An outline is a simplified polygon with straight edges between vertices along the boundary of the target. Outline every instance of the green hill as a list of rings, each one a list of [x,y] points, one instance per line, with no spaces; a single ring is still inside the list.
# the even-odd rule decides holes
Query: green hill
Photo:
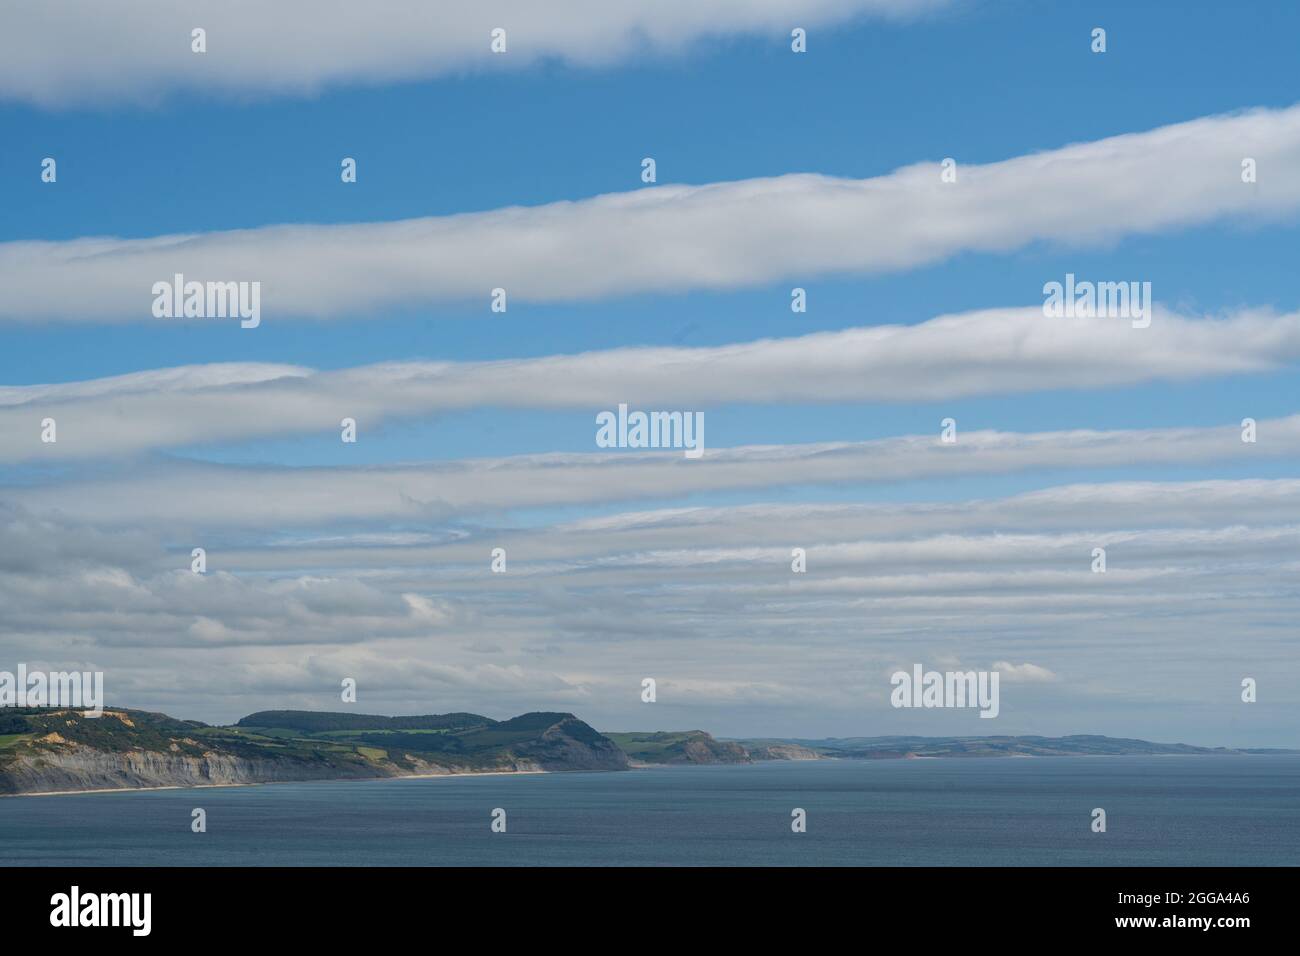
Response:
[[[498,723],[490,718],[468,713],[398,717],[330,712],[296,711],[261,711],[242,718],[235,726],[283,728],[309,733],[373,730],[456,730]]]
[[[751,763],[751,756],[741,744],[719,741],[706,732],[695,730],[678,732],[640,732],[606,733],[607,737],[620,747],[634,762],[646,764],[688,764]]]
[[[485,772],[627,770],[628,757],[612,742],[570,713],[528,713],[503,722],[467,713],[397,717],[297,711],[267,711],[247,716],[231,727],[218,727],[137,710],[106,710],[100,718],[87,718],[78,711],[27,707],[0,714],[0,793],[207,785]]]

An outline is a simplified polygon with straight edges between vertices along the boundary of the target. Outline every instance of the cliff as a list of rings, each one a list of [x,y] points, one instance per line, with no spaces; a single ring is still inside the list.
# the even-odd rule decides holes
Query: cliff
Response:
[[[107,710],[100,718],[89,718],[76,711],[26,707],[0,715],[0,794],[174,786],[179,787],[483,772],[628,770],[628,757],[612,742],[570,713],[530,713],[505,721],[463,714],[400,718],[302,712],[266,712],[245,718],[233,727],[216,727],[135,710]]]
[[[801,745],[784,743],[773,743],[753,745],[745,744],[753,760],[788,760],[795,761],[824,759],[823,755],[812,749]]]
[[[642,732],[610,733],[605,735],[621,748],[634,763],[652,765],[675,764],[743,764],[752,762],[749,752],[739,743],[717,740],[707,733],[699,730],[678,732]]]

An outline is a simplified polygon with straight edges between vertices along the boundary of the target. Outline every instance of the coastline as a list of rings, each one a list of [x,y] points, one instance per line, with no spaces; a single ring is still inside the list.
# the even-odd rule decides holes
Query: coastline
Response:
[[[395,781],[423,779],[445,779],[462,777],[540,775],[558,773],[596,773],[619,772],[614,770],[556,771],[530,769],[520,770],[468,771],[440,773],[404,774],[390,776],[261,781],[257,782],[106,788],[77,790],[41,791],[0,794],[0,799],[7,798],[58,796],[179,790],[190,790],[270,786],[281,784]],[[718,763],[662,763],[630,762],[628,771],[707,766],[758,766],[781,763],[802,762],[814,763],[821,762],[869,763],[899,761],[933,761],[953,758],[940,755],[908,755],[874,758],[849,758],[833,756],[821,757],[814,761],[763,760],[748,764]],[[1226,753],[1180,753],[1060,754],[1008,754],[975,758],[954,758],[960,761],[1015,758],[1039,759],[1050,758],[1148,757],[1253,756],[1300,756],[1300,754],[1283,751],[1267,754],[1254,754],[1237,751]]]
[[[416,779],[443,779],[460,777],[541,775],[560,771],[532,770],[500,770],[496,771],[473,771],[427,774],[403,774],[384,777],[346,777],[300,780],[283,780],[237,783],[196,784],[190,786],[170,785],[138,787],[102,788],[79,790],[39,791],[0,794],[0,798],[12,798],[143,792],[157,791],[213,789],[271,786],[282,784],[357,782],[390,781]]]

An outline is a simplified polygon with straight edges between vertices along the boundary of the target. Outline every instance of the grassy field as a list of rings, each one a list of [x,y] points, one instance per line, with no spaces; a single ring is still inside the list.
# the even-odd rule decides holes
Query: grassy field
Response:
[[[676,733],[667,732],[649,733],[608,733],[604,734],[626,752],[641,759],[662,754],[670,748],[689,738],[691,734],[686,732]]]

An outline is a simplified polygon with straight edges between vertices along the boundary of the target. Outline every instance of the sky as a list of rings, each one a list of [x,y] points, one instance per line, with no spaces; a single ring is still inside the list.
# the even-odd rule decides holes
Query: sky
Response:
[[[6,12],[0,57],[0,667],[103,670],[110,703],[221,723],[270,707],[389,713],[571,711],[603,730],[705,729],[723,737],[1095,733],[1224,746],[1300,746],[1296,616],[1300,534],[1300,298],[1294,282],[1300,239],[1300,9],[1281,3],[1043,3],[979,0],[762,0],[624,5],[386,1],[384,18],[349,3],[139,2],[126,11],[78,0]],[[1001,713],[891,707],[890,674],[913,666],[1001,674]],[[706,452],[599,447],[595,416],[618,407],[703,414]],[[152,286],[179,273],[196,280],[260,282],[261,319],[155,317]],[[1045,316],[1044,284],[1087,280],[1151,283],[1152,319]],[[357,681],[357,703],[339,701],[344,678]],[[356,419],[357,441],[340,440],[342,418]],[[206,52],[192,52],[191,28],[206,29]],[[1242,702],[1242,679],[1257,680],[1258,700]]]

